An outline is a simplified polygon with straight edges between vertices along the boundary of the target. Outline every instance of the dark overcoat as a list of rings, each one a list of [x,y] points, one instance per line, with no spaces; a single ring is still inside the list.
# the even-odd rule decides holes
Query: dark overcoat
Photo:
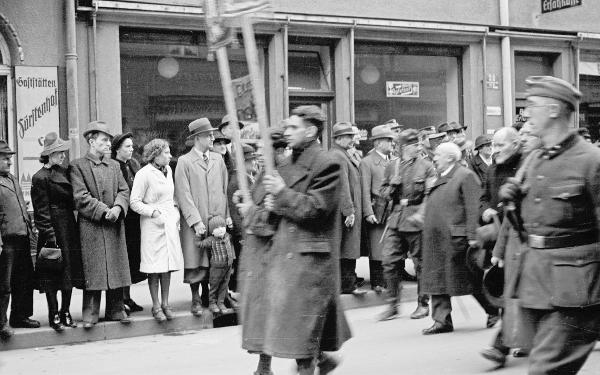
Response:
[[[64,267],[62,272],[56,273],[36,270],[40,291],[51,289],[70,289],[74,286],[83,289],[83,275],[81,249],[78,229],[75,221],[73,199],[73,192],[71,184],[68,178],[68,170],[60,166],[56,165],[50,168],[43,167],[33,175],[31,193],[35,225],[38,230],[37,250],[48,244],[55,244],[61,249]]]
[[[486,178],[486,174],[489,168],[488,163],[487,165],[479,154],[477,154],[470,158],[469,163],[469,167],[473,170],[480,180],[483,186],[485,184]]]
[[[341,217],[341,226],[337,229],[341,233],[340,242],[340,258],[347,259],[358,259],[361,254],[362,202],[362,198],[361,179],[359,167],[359,161],[351,157],[347,151],[336,145],[333,145],[330,152],[341,166],[339,204],[339,209]],[[355,215],[354,225],[348,229],[344,223],[345,218],[351,214]]]
[[[131,279],[132,283],[139,283],[147,278],[146,274],[140,272],[141,251],[140,246],[141,241],[140,218],[139,214],[132,210],[128,210],[125,220],[126,241]],[[130,191],[132,189],[134,178],[137,173],[141,168],[140,164],[137,160],[132,158],[128,162],[124,162],[117,160],[120,166],[121,171]]]
[[[314,357],[321,351],[336,351],[351,335],[339,298],[340,284],[339,255],[336,244],[338,240],[335,229],[341,220],[337,207],[340,165],[314,141],[294,162],[289,157],[278,169],[287,186],[275,197],[275,213],[280,219],[272,238],[266,241],[248,234],[242,256],[240,280],[244,292],[253,283],[260,292],[251,301],[243,302],[242,321],[256,324],[244,326],[242,347],[253,352],[260,352],[279,357],[292,358]],[[254,261],[248,262],[248,257],[252,257]]]
[[[471,170],[456,163],[446,176],[440,176],[433,186],[426,202],[423,236],[423,260],[422,289],[425,294],[458,296],[472,294],[475,290],[473,277],[466,265],[466,254],[469,240],[475,240],[475,233],[478,225],[479,209],[479,199],[481,192],[480,183],[476,175]]]
[[[128,286],[131,284],[123,218],[128,213],[129,189],[117,162],[107,157],[101,160],[95,156],[89,153],[83,157],[72,161],[70,175],[73,191],[74,204],[78,212],[78,224],[82,249],[83,270],[86,290],[105,290]],[[107,210],[118,205],[123,209],[121,215],[117,223],[111,223],[104,218]]]

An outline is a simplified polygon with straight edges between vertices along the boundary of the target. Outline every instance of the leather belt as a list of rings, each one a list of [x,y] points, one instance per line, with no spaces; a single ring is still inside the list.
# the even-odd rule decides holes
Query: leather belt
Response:
[[[588,231],[588,232],[559,236],[552,236],[528,235],[528,246],[537,249],[552,249],[585,245],[598,242],[598,233],[595,231]]]

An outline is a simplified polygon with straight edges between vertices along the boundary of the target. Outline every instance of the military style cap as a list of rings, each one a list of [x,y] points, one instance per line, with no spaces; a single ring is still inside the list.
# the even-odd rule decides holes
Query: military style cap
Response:
[[[93,121],[89,123],[88,123],[86,127],[86,130],[82,133],[85,138],[88,134],[96,132],[101,132],[106,134],[113,139],[113,135],[110,130],[108,126],[105,122],[101,121]]]
[[[574,108],[582,97],[582,93],[570,83],[561,79],[551,76],[531,76],[526,79],[527,89],[527,97],[534,96],[546,97],[556,99],[568,103]]]
[[[492,140],[486,135],[481,135],[476,138],[476,139],[474,148],[477,149],[485,145],[491,144],[492,142]]]
[[[396,119],[390,119],[383,124],[386,125],[392,130],[400,129],[401,128],[405,126],[400,124],[399,124]]]
[[[8,144],[5,140],[0,139],[0,154],[15,154],[15,152],[11,150]]]
[[[354,135],[356,134],[352,128],[352,124],[348,122],[339,122],[335,124],[334,125],[332,131],[332,137],[334,138],[345,135]]]
[[[407,145],[414,144],[418,143],[419,139],[418,135],[418,131],[415,129],[410,128],[410,129],[403,130],[399,135],[398,138],[400,145]]]
[[[462,129],[466,129],[467,127],[460,124],[457,122],[453,121],[449,123],[445,122],[437,126],[437,132],[440,133],[452,131],[457,131]]]
[[[379,125],[372,128],[371,132],[371,136],[370,140],[373,140],[385,138],[392,139],[392,140],[396,137],[395,133],[391,130],[389,126],[384,124],[385,125]]]

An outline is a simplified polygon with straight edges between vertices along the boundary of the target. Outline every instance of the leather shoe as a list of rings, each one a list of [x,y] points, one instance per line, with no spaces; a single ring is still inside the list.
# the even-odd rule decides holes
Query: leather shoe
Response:
[[[221,313],[221,309],[217,306],[217,304],[213,302],[214,303],[209,303],[209,307],[208,308],[210,312],[216,315]]]
[[[162,310],[167,320],[171,321],[174,317],[174,314],[172,308],[168,305],[161,305]]]
[[[139,312],[143,311],[143,307],[137,304],[134,300],[130,299],[124,301],[124,305],[125,305],[129,308],[130,312]]]
[[[324,375],[328,374],[338,367],[340,362],[340,359],[328,354],[322,353],[319,359],[318,360],[317,366],[319,369],[319,375]]]
[[[447,324],[443,324],[438,322],[435,322],[431,327],[423,330],[422,333],[424,335],[431,335],[436,334],[453,332],[453,326]]]
[[[381,286],[377,285],[373,287],[372,286],[372,290],[376,292],[374,293],[381,294],[384,292],[385,292],[385,288]]]
[[[198,317],[202,316],[203,310],[203,308],[200,301],[193,301],[191,307],[191,312],[194,316]]]
[[[493,328],[497,323],[500,319],[502,317],[498,314],[494,314],[492,315],[488,315],[486,323],[486,327],[489,328]]]
[[[14,328],[39,328],[40,326],[40,322],[29,318],[27,318],[17,321],[10,321],[10,326]]]
[[[76,328],[78,326],[77,325],[72,318],[71,314],[67,311],[68,312],[60,312],[60,320],[62,325],[66,327]]]
[[[218,303],[218,305],[217,305],[219,309],[222,314],[230,314],[234,313],[234,310],[230,308],[227,308],[224,303]]]
[[[529,351],[528,349],[518,348],[513,351],[513,357],[517,358],[528,357],[529,355]]]
[[[429,314],[429,307],[427,306],[418,305],[416,309],[410,316],[411,319],[421,319],[427,317]]]
[[[160,307],[153,308],[151,310],[153,316],[156,321],[160,323],[167,321],[167,318],[164,313],[162,308]]]
[[[14,335],[14,331],[10,329],[6,324],[4,327],[0,329],[0,339],[5,340],[6,340],[13,336]]]
[[[385,311],[380,314],[378,318],[378,321],[385,321],[393,319],[397,317],[398,315],[398,309],[396,305],[392,305],[388,305]]]
[[[94,327],[95,325],[95,323],[89,322],[84,322],[83,324],[83,328],[87,330],[88,329],[90,329]]]
[[[498,366],[496,367],[502,367],[505,365],[506,361],[506,356],[499,350],[495,348],[487,348],[481,352],[481,355],[485,358],[493,362]]]
[[[61,332],[64,331],[65,327],[63,326],[61,322],[60,315],[57,313],[50,317],[49,322],[49,326],[57,332]]]

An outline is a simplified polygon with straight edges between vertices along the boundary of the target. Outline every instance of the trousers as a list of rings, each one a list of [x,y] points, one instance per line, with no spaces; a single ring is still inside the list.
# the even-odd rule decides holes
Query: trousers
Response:
[[[84,290],[83,293],[82,314],[83,322],[97,323],[99,319],[99,315],[102,291],[98,290]],[[106,290],[105,317],[106,320],[119,320],[125,318],[126,315],[123,304],[123,288],[112,289]]]
[[[30,244],[28,236],[20,236],[16,237],[3,238],[2,253],[0,256],[0,294],[10,294],[11,300],[11,306],[10,321],[14,322],[25,319],[33,315],[34,270],[30,250]]]
[[[209,295],[209,303],[223,303],[227,295],[229,282],[232,272],[232,266],[231,265],[227,266],[210,266],[209,277],[210,288]]]
[[[431,295],[432,315],[433,320],[441,324],[453,326],[451,314],[452,310],[451,299],[449,295]],[[472,295],[482,307],[488,315],[493,315],[498,314],[498,308],[492,305],[483,294],[477,293]]]
[[[341,285],[342,293],[349,293],[353,291],[356,287],[356,281],[357,277],[356,270],[356,259],[346,259],[342,258],[340,261],[341,281]]]

